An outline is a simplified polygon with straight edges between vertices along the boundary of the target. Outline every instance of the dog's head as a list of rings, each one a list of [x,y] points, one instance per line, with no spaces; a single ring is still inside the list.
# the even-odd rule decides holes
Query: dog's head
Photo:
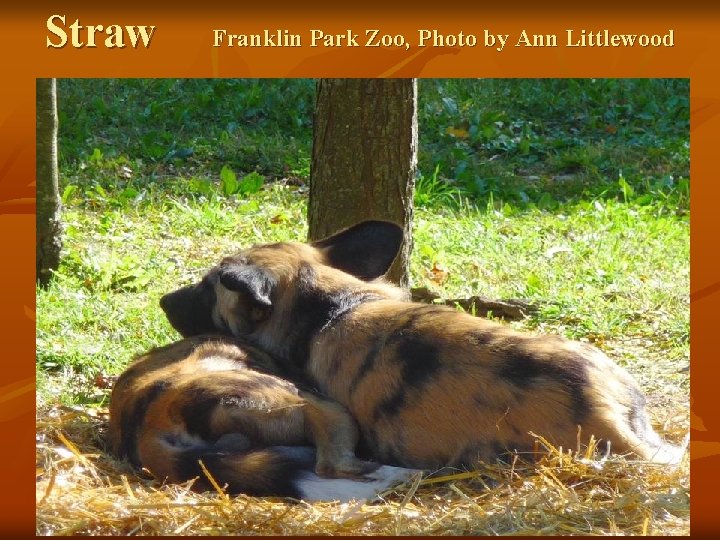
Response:
[[[273,312],[295,294],[298,286],[311,279],[325,280],[330,288],[344,282],[376,280],[387,272],[396,256],[403,239],[403,229],[394,223],[383,221],[365,221],[322,240],[307,244],[288,242],[253,246],[233,256],[225,258],[207,273],[199,283],[187,286],[167,294],[161,298],[160,304],[173,327],[186,337],[209,332],[218,332],[240,336],[250,334],[270,318]]]

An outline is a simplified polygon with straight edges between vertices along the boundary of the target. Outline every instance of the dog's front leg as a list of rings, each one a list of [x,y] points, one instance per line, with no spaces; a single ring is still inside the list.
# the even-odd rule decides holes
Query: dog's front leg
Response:
[[[301,396],[305,401],[304,414],[306,434],[313,442],[316,448],[317,455],[315,472],[320,476],[334,478],[347,478],[362,479],[364,475],[373,471],[378,468],[378,464],[362,460],[355,456],[355,447],[358,441],[358,430],[354,420],[348,411],[341,405],[335,402],[307,392],[301,392]]]

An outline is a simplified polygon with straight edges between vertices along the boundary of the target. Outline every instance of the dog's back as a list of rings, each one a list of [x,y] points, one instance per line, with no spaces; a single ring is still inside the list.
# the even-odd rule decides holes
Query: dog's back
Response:
[[[553,336],[538,336],[517,332],[504,325],[457,312],[451,308],[381,300],[361,305],[316,339],[307,370],[323,390],[348,407],[356,419],[374,456],[384,462],[429,468],[451,465],[468,465],[480,460],[491,462],[512,450],[530,456],[536,448],[535,433],[554,445],[573,450],[592,435],[618,453],[633,453],[644,459],[671,464],[679,459],[681,451],[663,442],[652,429],[645,410],[645,399],[633,378],[594,347]]]

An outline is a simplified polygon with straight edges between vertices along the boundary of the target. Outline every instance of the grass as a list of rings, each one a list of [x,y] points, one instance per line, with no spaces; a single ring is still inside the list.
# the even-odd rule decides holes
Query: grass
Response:
[[[438,289],[445,297],[465,297],[478,294],[493,298],[522,298],[538,304],[542,310],[517,326],[535,331],[556,333],[610,347],[641,343],[647,351],[635,361],[678,369],[688,364],[689,332],[689,225],[686,218],[657,212],[654,206],[635,206],[616,201],[567,203],[553,213],[536,209],[513,213],[467,206],[463,208],[417,208],[415,220],[415,249],[411,264],[412,283]],[[130,207],[85,208],[86,202],[66,210],[66,255],[53,283],[37,295],[37,361],[42,378],[60,379],[65,402],[102,401],[108,396],[86,383],[98,375],[118,373],[136,353],[177,338],[158,307],[159,296],[176,287],[194,280],[224,255],[251,243],[306,238],[305,195],[297,186],[277,183],[248,198],[217,196],[205,199],[171,198],[156,193]],[[448,277],[440,289],[433,281],[432,267],[440,265]],[[623,364],[632,360],[621,355],[616,359]]]
[[[615,197],[620,191],[611,179],[623,176],[645,202],[689,176],[688,118],[688,81],[684,79],[522,79],[511,81],[490,79],[474,82],[455,80],[424,80],[420,86],[419,121],[421,125],[419,167],[423,175],[438,167],[442,177],[470,196],[484,198],[494,193],[495,199],[551,208],[557,199]]]
[[[689,379],[689,171],[687,85],[685,80],[442,81],[422,80],[420,86],[420,152],[411,276],[414,286],[425,285],[448,297],[523,298],[541,306],[530,318],[511,324],[529,331],[560,334],[596,344],[636,376],[646,391],[657,426],[677,442],[687,430]],[[65,230],[63,260],[49,288],[37,290],[37,389],[39,437],[51,448],[64,446],[58,431],[79,445],[102,474],[74,485],[88,496],[116,498],[129,489],[116,473],[130,474],[103,454],[100,442],[108,396],[107,378],[122,371],[134,355],[177,338],[158,307],[159,296],[198,277],[224,255],[250,243],[305,239],[313,81],[162,80],[66,80],[59,83],[61,169]],[[461,483],[427,487],[416,494],[404,492],[376,512],[397,511],[405,496],[421,517],[404,519],[400,532],[512,532],[661,533],[670,521],[672,532],[688,532],[687,504],[652,511],[621,506],[638,503],[626,490],[662,504],[673,493],[686,498],[690,468],[652,480],[635,478],[632,465],[619,465],[616,473],[638,481],[613,495],[614,484],[599,479],[574,499],[576,517],[591,512],[583,529],[568,511],[563,526],[542,517],[549,507],[526,501],[532,492],[519,479],[501,500]],[[87,515],[56,526],[45,513],[43,534],[72,530],[92,532]],[[131,475],[132,490],[141,500],[159,492],[174,498],[171,486],[158,491]],[[491,517],[492,504],[509,509],[517,525]],[[152,517],[135,509],[127,514],[128,531]],[[606,504],[601,511],[582,506],[600,493]],[[257,531],[292,530],[266,527],[259,516],[248,518]],[[309,511],[320,522],[335,514],[323,508]],[[49,473],[39,478],[39,498],[48,489]],[[60,489],[47,501],[57,509],[64,497]],[[292,518],[294,510],[279,502],[276,511]],[[482,507],[484,520],[465,519]],[[548,496],[561,504],[560,486]],[[447,500],[447,516],[436,508]],[[540,474],[532,482],[553,482]],[[161,532],[175,530],[162,520]],[[244,498],[245,509],[259,510]],[[433,269],[442,268],[442,283]]]
[[[629,188],[638,204],[650,204],[662,197],[680,198],[680,208],[689,208],[689,80],[685,79],[420,79],[418,96],[419,140],[419,205],[429,204],[439,190],[446,194],[447,188],[484,206],[489,198],[514,205],[553,210],[558,201],[626,196]],[[314,81],[307,79],[240,80],[236,79],[78,79],[59,81],[60,161],[67,182],[88,188],[127,189],[125,197],[132,197],[149,183],[175,178],[187,178],[193,191],[207,191],[206,181],[215,182],[224,166],[243,176],[255,171],[269,180],[287,179],[304,184],[309,179]],[[625,189],[616,180],[625,178]]]

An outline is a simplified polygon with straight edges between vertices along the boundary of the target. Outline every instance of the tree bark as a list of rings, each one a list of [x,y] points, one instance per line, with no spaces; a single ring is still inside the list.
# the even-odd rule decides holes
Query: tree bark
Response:
[[[317,87],[317,98],[314,120],[310,194],[308,211],[310,240],[320,239],[365,219],[381,219],[396,222],[404,227],[404,240],[399,254],[387,275],[390,280],[404,287],[409,286],[409,261],[412,245],[413,199],[417,158],[417,87],[415,79],[319,79]]]
[[[56,80],[37,78],[36,83],[36,281],[43,286],[47,285],[54,271],[58,268],[62,243],[61,238],[60,203],[58,183],[57,148],[57,138],[58,122],[56,102]]]

